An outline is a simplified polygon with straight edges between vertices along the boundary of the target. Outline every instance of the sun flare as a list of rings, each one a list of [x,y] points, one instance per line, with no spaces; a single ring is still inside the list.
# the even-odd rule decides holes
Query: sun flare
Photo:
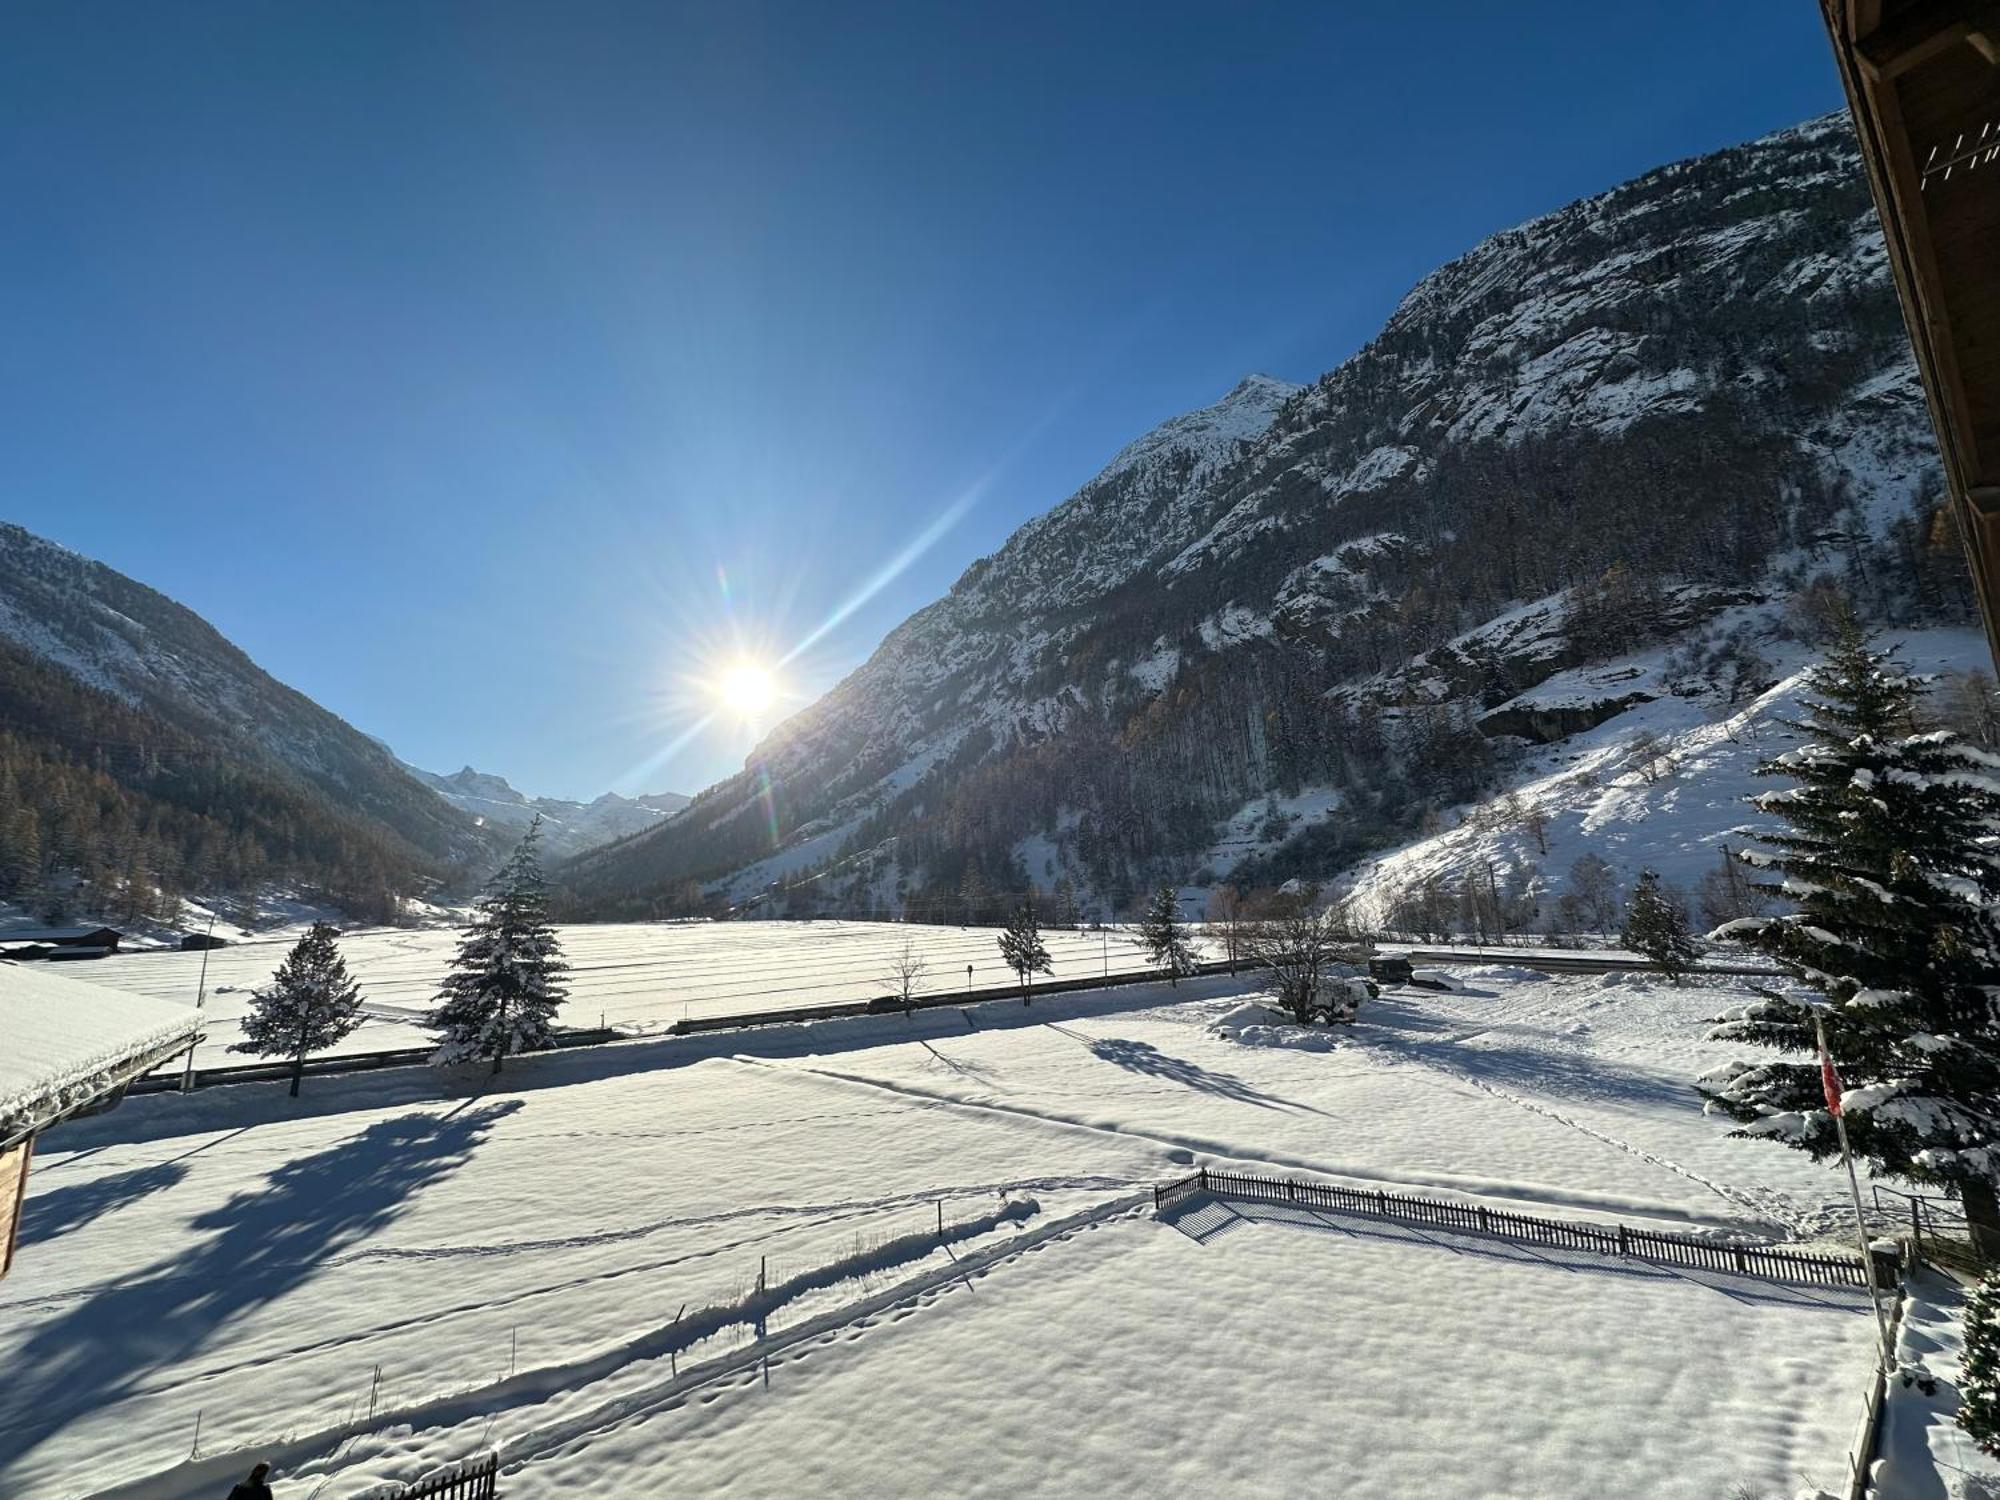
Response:
[[[715,695],[722,708],[745,721],[762,717],[778,698],[778,686],[770,670],[753,662],[737,662],[725,669],[714,684]]]

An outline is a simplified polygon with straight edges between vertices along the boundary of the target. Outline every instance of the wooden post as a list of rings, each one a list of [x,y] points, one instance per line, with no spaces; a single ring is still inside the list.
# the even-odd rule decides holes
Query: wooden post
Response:
[[[942,1220],[942,1201],[940,1197],[936,1204],[937,1212],[937,1234],[941,1241],[944,1236],[944,1228]]]

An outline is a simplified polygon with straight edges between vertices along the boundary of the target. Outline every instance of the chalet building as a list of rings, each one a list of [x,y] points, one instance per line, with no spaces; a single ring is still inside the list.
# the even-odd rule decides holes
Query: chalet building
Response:
[[[35,1138],[64,1119],[113,1107],[131,1081],[193,1045],[199,1038],[200,1014],[185,1006],[108,989],[41,967],[0,961],[0,1276],[5,1276],[13,1261]]]
[[[1885,233],[1892,270],[1936,431],[1952,507],[1967,548],[1990,644],[2000,662],[2000,274],[2000,12],[1993,0],[1820,0]]]
[[[108,927],[76,926],[18,930],[0,934],[0,958],[18,961],[91,959],[117,953],[124,934]]]

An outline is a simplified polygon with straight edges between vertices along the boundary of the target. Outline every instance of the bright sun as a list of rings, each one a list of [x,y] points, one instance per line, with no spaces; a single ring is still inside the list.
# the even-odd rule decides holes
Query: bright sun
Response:
[[[776,700],[778,689],[772,674],[765,668],[751,662],[738,662],[725,670],[715,683],[715,695],[723,707],[740,718],[748,720],[762,716]]]

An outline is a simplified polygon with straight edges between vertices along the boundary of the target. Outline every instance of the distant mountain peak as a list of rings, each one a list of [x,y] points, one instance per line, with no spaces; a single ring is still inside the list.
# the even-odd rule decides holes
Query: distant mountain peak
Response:
[[[640,794],[632,797],[606,791],[587,803],[563,798],[530,796],[514,787],[504,776],[480,771],[468,764],[448,776],[409,766],[410,773],[460,810],[479,818],[483,824],[510,834],[523,833],[537,815],[543,819],[543,847],[551,860],[562,860],[653,827],[685,806],[690,799],[677,793]]]

